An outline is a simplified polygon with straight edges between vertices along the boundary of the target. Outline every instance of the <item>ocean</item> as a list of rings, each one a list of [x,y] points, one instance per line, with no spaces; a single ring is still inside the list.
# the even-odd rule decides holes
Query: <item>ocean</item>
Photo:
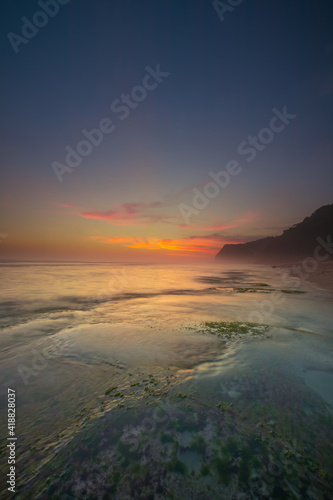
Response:
[[[333,390],[333,322],[332,293],[307,282],[298,283],[285,279],[285,270],[268,266],[206,265],[152,265],[112,263],[12,263],[1,263],[0,321],[1,365],[1,432],[7,435],[7,389],[14,389],[16,396],[16,452],[17,498],[117,498],[203,498],[332,498]],[[5,477],[8,464],[2,461],[1,480]],[[1,450],[7,454],[5,442]]]

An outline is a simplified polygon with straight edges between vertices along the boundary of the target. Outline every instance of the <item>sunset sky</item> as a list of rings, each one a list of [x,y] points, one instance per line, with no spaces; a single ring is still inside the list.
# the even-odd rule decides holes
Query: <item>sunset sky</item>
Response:
[[[269,235],[277,235],[321,206],[332,202],[333,59],[332,2],[244,0],[221,20],[211,1],[197,0],[123,0],[68,1],[31,37],[23,42],[7,33],[23,36],[24,17],[31,21],[40,7],[37,1],[4,2],[1,21],[2,59],[1,188],[0,259],[159,262],[210,260],[225,243],[247,241]],[[230,176],[230,182],[200,210],[195,209],[186,222],[179,207],[193,207],[193,197],[213,180],[209,173],[222,171],[233,159],[240,165],[241,173]],[[239,145],[270,125],[275,109],[282,113],[285,105],[289,114],[296,115],[288,125],[274,121],[284,129],[273,133],[270,142],[256,151],[253,161],[239,151]],[[81,132],[96,129],[105,118],[112,129],[74,168],[65,163],[67,145],[76,150],[79,142],[88,138]],[[145,80],[150,90],[133,90],[138,100],[131,99],[126,111],[119,112],[120,101],[136,87],[142,87]],[[55,161],[68,167],[59,178],[52,165]],[[151,75],[159,66],[164,76],[159,81]]]

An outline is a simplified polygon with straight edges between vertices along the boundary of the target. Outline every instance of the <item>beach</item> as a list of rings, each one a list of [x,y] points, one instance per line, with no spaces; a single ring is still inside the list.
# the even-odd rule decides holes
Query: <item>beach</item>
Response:
[[[333,291],[333,261],[329,261],[327,262],[323,262],[319,263],[318,269],[313,273],[310,274],[308,280],[316,285],[320,288],[331,291]]]
[[[332,293],[322,286],[332,269],[327,264],[315,281],[305,282],[297,288],[287,287],[281,278],[281,269],[268,266],[188,266],[15,263],[1,266],[8,295],[1,297],[2,390],[15,389],[18,408],[17,482],[24,485],[24,492],[16,498],[44,498],[66,494],[78,499],[108,495],[115,499],[138,498],[230,498],[234,495],[258,495],[262,499],[294,494],[307,498],[326,498],[331,487],[332,433]],[[280,296],[272,311],[269,297]],[[261,313],[262,321],[253,321],[253,312]]]

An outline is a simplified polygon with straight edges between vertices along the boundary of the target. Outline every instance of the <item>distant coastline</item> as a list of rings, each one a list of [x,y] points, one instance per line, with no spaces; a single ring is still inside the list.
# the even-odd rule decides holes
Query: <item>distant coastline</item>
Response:
[[[284,231],[280,236],[272,236],[246,243],[224,245],[216,256],[216,258],[222,261],[229,261],[241,263],[263,263],[280,264],[296,262],[303,259],[317,261],[318,263],[333,259],[333,247],[332,243],[333,227],[333,204],[329,204],[318,209],[309,217],[307,217],[301,222]]]

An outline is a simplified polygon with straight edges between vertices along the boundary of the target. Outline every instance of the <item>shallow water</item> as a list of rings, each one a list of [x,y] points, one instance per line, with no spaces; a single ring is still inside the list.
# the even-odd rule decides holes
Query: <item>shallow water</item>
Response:
[[[179,266],[103,264],[15,264],[1,264],[3,288],[0,297],[1,390],[4,397],[8,387],[16,389],[18,404],[18,498],[56,498],[65,493],[74,498],[332,498],[332,471],[333,361],[332,294],[305,283],[297,290],[285,281],[281,270],[263,266]],[[4,400],[2,396],[1,426],[5,420]],[[224,322],[222,330],[215,322]],[[256,328],[248,323],[264,325]]]

